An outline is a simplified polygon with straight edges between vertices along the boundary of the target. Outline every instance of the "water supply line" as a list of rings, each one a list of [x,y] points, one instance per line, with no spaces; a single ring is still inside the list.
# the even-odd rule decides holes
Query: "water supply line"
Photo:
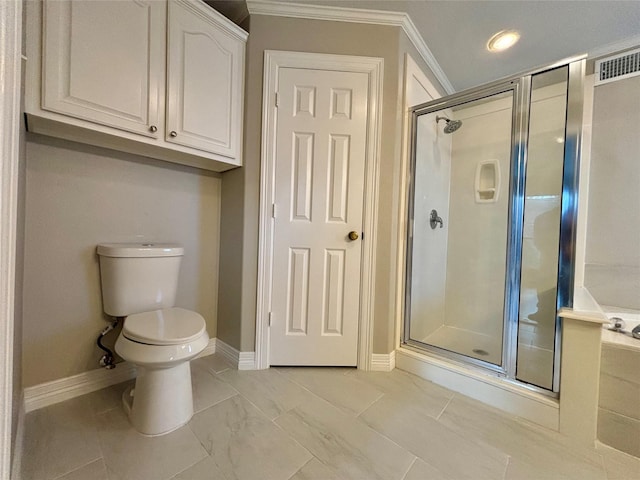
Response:
[[[113,352],[102,344],[103,337],[117,326],[119,322],[119,318],[116,318],[115,321],[111,322],[108,326],[104,328],[98,337],[96,342],[97,346],[106,353],[100,358],[99,365],[107,369],[112,369],[116,367],[116,365],[114,362],[114,356]]]

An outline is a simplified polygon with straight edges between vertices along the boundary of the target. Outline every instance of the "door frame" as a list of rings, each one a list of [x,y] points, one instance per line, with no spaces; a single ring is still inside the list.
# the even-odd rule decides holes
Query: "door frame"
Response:
[[[11,473],[13,404],[13,360],[16,251],[18,190],[20,103],[21,99],[22,1],[10,1],[0,4],[0,58],[6,60],[0,62],[0,236],[0,478],[9,479]]]
[[[365,234],[362,252],[357,365],[358,369],[371,370],[372,359],[375,271],[375,256],[377,240],[378,190],[382,112],[382,82],[384,62],[382,58],[326,54],[265,50],[264,63],[261,157],[258,269],[255,357],[255,369],[265,369],[270,367],[270,332],[269,327],[272,286],[272,265],[274,242],[274,224],[272,211],[275,195],[275,155],[277,120],[276,93],[281,68],[318,69],[356,73],[366,73],[368,77],[368,94],[369,110],[367,118],[366,138],[363,230]]]

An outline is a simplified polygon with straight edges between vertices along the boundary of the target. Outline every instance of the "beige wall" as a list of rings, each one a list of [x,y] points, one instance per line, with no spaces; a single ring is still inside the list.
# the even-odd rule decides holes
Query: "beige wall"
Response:
[[[395,257],[401,146],[400,142],[402,87],[400,83],[404,50],[400,46],[401,30],[395,27],[262,16],[257,15],[250,18],[246,76],[244,162],[243,170],[225,173],[223,177],[223,231],[221,235],[221,278],[230,279],[231,284],[220,283],[219,338],[242,351],[253,351],[255,347],[255,331],[260,164],[263,66],[264,50],[296,51],[380,57],[384,59],[383,98],[383,115],[379,194],[378,250],[376,269],[374,336],[373,352],[386,353],[393,349],[396,269]]]
[[[182,243],[185,249],[180,278],[177,305],[197,311],[205,317],[210,337],[216,337],[216,314],[218,283],[218,258],[221,180],[218,175],[118,152],[30,134],[27,139],[26,158],[26,203],[24,255],[23,330],[23,384],[29,386],[95,369],[102,353],[95,345],[95,340],[110,318],[103,316],[96,244],[103,242],[165,241]],[[107,345],[115,340],[113,332]]]
[[[219,268],[221,281],[218,286],[218,296],[219,300],[217,312],[218,322],[217,326],[218,338],[235,348],[239,348],[240,343],[240,320],[242,316],[243,302],[242,294],[243,256],[243,240],[244,168],[228,171],[223,174],[221,193],[221,203],[223,207],[221,211],[220,248]]]
[[[640,77],[634,77],[594,87],[594,101],[586,247],[585,285],[600,304],[636,309],[640,309],[640,163],[637,156],[640,151],[640,137],[637,132],[640,121]]]
[[[13,383],[12,410],[12,430],[11,443],[14,452],[21,448],[16,445],[17,430],[20,411],[22,403],[22,295],[24,252],[24,228],[25,194],[26,154],[26,133],[24,124],[22,121],[20,127],[19,147],[18,194],[16,244],[15,273],[14,325],[13,338],[13,373],[12,379]],[[24,112],[24,74],[26,61],[22,59],[21,68],[21,112]],[[24,27],[23,29],[23,51],[24,49]],[[23,26],[25,20],[24,9],[23,11]]]

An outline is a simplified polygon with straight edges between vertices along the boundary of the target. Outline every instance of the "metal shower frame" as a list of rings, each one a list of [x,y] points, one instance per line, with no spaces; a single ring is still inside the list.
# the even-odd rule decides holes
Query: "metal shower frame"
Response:
[[[416,106],[411,108],[410,162],[407,194],[408,216],[408,227],[406,243],[405,280],[402,344],[406,347],[433,353],[451,360],[482,368],[519,385],[537,392],[556,397],[559,393],[561,358],[562,326],[557,312],[561,307],[573,307],[576,227],[577,220],[579,169],[581,149],[584,79],[586,59],[584,55],[564,60],[529,72],[513,76]],[[513,101],[512,116],[511,157],[507,250],[502,361],[500,366],[420,342],[409,338],[409,307],[411,300],[411,286],[414,209],[416,146],[418,117],[505,92],[512,92]],[[567,98],[563,169],[555,328],[553,381],[551,390],[516,380],[518,320],[519,314],[526,175],[532,76],[566,66],[568,69]]]

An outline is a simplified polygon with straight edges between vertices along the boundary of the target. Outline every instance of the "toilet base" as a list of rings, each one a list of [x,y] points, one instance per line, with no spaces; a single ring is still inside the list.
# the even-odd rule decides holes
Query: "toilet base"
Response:
[[[169,433],[183,426],[190,420],[194,413],[190,367],[191,362],[187,361],[170,368],[153,369],[137,366],[137,376],[135,385],[133,389],[129,388],[123,393],[123,407],[129,418],[132,425],[139,433],[149,436],[155,436]]]

